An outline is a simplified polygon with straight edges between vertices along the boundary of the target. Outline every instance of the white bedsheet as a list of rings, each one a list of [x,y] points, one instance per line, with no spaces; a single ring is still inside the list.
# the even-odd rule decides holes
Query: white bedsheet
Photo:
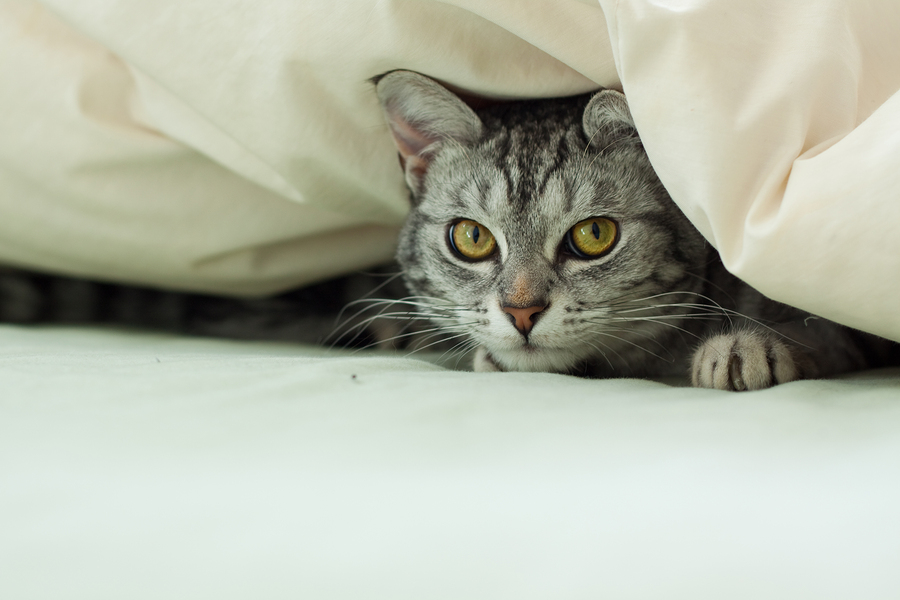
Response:
[[[477,374],[452,371],[412,357],[343,354],[325,359],[321,350],[275,345],[220,342],[154,335],[55,328],[36,330],[1,327],[0,348],[0,597],[11,600],[155,598],[478,599],[615,598],[644,599],[895,599],[900,592],[900,371],[869,372],[835,380],[792,383],[762,392],[731,394],[636,380],[591,381],[549,374]]]

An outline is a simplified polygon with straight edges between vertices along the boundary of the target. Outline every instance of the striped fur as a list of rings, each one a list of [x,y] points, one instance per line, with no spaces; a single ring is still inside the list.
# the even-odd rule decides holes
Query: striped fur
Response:
[[[348,303],[366,297],[375,291],[395,297],[403,296],[400,282],[388,273],[355,274],[266,298],[236,298],[186,293],[37,273],[0,266],[0,322],[18,324],[106,325],[230,339],[279,341],[359,347],[377,346],[390,348],[397,329],[389,323],[371,319],[371,310],[349,310],[343,318],[341,311]]]
[[[411,72],[396,71],[378,78],[376,88],[410,183],[412,208],[401,234],[398,256],[407,284],[427,315],[463,350],[475,349],[475,370],[546,371],[601,377],[667,376],[691,372],[694,385],[727,389],[756,389],[791,380],[880,365],[896,359],[895,346],[767,299],[728,273],[716,253],[674,204],[655,174],[639,140],[623,95],[611,90],[570,98],[502,103],[475,111],[432,80]],[[587,261],[567,251],[564,239],[574,224],[592,217],[608,217],[619,225],[619,239],[609,254]],[[495,234],[498,250],[490,259],[475,262],[461,258],[447,239],[451,226],[460,219],[474,220]],[[518,331],[512,309],[522,306],[543,307],[533,318],[533,327],[527,332]]]
[[[694,385],[727,389],[756,389],[797,379],[900,363],[896,345],[770,300],[726,272],[717,254],[676,207],[655,174],[639,140],[623,96],[611,90],[571,98],[494,104],[475,110],[435,82],[412,72],[396,71],[376,79],[376,89],[398,149],[413,203],[400,237],[397,256],[410,296],[395,288],[392,277],[357,274],[267,299],[241,300],[106,284],[0,267],[0,322],[20,323],[112,324],[210,336],[365,346],[443,347],[460,354],[473,353],[475,370],[548,371],[595,377],[636,377],[690,374]],[[577,221],[597,216],[612,218],[620,227],[617,242],[607,254],[589,261],[566,251],[566,234]],[[454,252],[447,233],[460,218],[477,221],[495,234],[498,251],[486,261],[466,261]],[[543,306],[529,317],[533,326],[522,334],[514,311]]]

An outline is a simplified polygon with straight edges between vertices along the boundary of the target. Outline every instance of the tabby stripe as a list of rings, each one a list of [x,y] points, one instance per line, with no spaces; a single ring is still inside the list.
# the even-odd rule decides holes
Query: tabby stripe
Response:
[[[553,162],[544,174],[543,178],[537,186],[537,192],[540,197],[544,194],[550,178],[561,169],[569,157],[568,145],[564,135],[557,136],[555,154]],[[567,201],[569,205],[566,210],[571,209],[571,195],[567,195]]]

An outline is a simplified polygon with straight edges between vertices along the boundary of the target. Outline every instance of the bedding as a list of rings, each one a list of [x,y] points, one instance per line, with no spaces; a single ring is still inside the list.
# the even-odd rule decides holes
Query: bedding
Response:
[[[832,380],[795,382],[760,392],[737,394],[682,387],[683,381],[590,380],[547,374],[458,372],[448,357],[340,352],[278,344],[226,342],[117,331],[0,327],[0,597],[13,599],[182,598],[668,598],[890,599],[900,595],[900,371],[872,371]]]
[[[616,82],[612,58],[592,59],[604,47],[605,25],[600,7],[575,1],[535,3],[531,11],[486,10],[508,14],[503,24],[523,33],[538,19],[551,27],[530,40],[554,40],[549,53],[470,10],[442,2],[220,1],[99,0],[48,2],[0,0],[0,56],[6,56],[0,87],[0,262],[83,276],[190,290],[249,295],[278,291],[390,260],[408,200],[394,150],[369,77],[403,65],[480,93],[514,97],[566,95]],[[437,44],[441,51],[424,53],[422,49]],[[568,60],[589,74],[582,74],[562,61]]]
[[[773,0],[732,2],[700,0],[661,2],[645,1],[601,1],[610,25],[617,67],[638,128],[655,169],[675,201],[719,251],[727,268],[768,296],[850,326],[900,340],[900,320],[896,299],[900,293],[900,240],[893,232],[900,221],[900,82],[899,3],[893,1],[813,0],[786,3]]]
[[[336,352],[304,346],[226,342],[116,330],[0,327],[0,598],[633,598],[898,598],[900,591],[900,370],[873,371],[742,394],[690,389],[682,381],[586,380],[550,374],[461,372],[451,356]],[[653,164],[675,199],[735,272],[771,296],[856,327],[900,340],[898,315],[898,71],[900,8],[894,2],[705,0],[355,1],[0,0],[0,262],[45,271],[178,289],[241,295],[263,295],[389,260],[408,197],[368,77],[399,67],[427,73],[458,89],[497,99],[564,96],[607,86],[624,89]]]
[[[422,72],[469,93],[500,99],[560,96],[610,86],[624,88],[651,160],[677,203],[721,253],[728,268],[768,295],[845,324],[900,340],[897,310],[900,205],[894,200],[900,187],[898,107],[900,5],[893,1],[805,0],[798,2],[735,0],[586,0],[375,2],[201,0],[187,4],[173,0],[0,0],[0,55],[4,56],[0,95],[0,260],[9,264],[104,279],[234,294],[265,294],[389,260],[407,200],[395,155],[368,78],[398,67]]]

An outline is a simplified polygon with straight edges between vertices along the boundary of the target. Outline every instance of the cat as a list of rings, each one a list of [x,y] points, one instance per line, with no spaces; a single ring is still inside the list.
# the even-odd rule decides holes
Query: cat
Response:
[[[187,293],[39,273],[18,268],[0,266],[0,322],[21,325],[45,324],[82,325],[107,325],[197,336],[245,340],[277,341],[325,345],[330,347],[391,349],[398,346],[393,341],[407,339],[390,319],[373,318],[368,296],[376,292],[389,297],[401,298],[406,292],[396,275],[387,268],[374,269],[370,272],[355,273],[266,298],[233,298],[205,294]],[[359,301],[368,303],[361,309],[352,309]],[[352,310],[342,311],[348,304]]]
[[[495,103],[457,95],[428,77],[408,71],[394,71],[373,79],[376,94],[396,145],[412,203],[398,242],[399,273],[355,274],[265,299],[234,299],[94,282],[0,267],[0,321],[16,323],[104,323],[207,336],[301,342],[362,348],[379,347],[443,348],[452,353],[472,354],[475,371],[544,371],[591,377],[657,377],[688,374],[694,386],[733,390],[752,390],[790,381],[900,363],[899,346],[768,299],[727,272],[717,254],[671,200],[645,154],[623,95],[611,89],[569,98]],[[400,274],[412,296],[399,285]]]
[[[397,258],[412,296],[406,301],[464,349],[474,349],[474,371],[544,371],[594,377],[655,377],[689,374],[693,386],[738,391],[898,363],[897,345],[771,300],[727,272],[714,249],[679,210],[656,175],[643,148],[623,93],[607,89],[570,98],[508,102],[475,109],[436,81],[411,71],[392,71],[373,80],[410,191],[411,209],[400,235]]]

